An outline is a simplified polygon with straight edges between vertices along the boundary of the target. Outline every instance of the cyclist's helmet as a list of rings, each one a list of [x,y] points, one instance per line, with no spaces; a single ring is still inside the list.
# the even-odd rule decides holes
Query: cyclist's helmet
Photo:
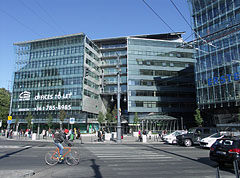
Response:
[[[68,134],[69,132],[68,128],[67,130],[66,128],[64,131],[65,134]]]

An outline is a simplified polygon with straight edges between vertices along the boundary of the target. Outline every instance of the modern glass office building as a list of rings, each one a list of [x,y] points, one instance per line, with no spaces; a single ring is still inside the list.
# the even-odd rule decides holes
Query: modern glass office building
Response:
[[[240,66],[239,62],[240,46],[240,0],[189,0],[192,10],[192,14],[195,34],[195,38],[194,44],[196,49],[196,63],[195,67],[197,94],[197,102],[202,112],[205,116],[210,118],[209,123],[214,124],[224,124],[238,121],[240,98],[240,93],[239,72]]]
[[[82,33],[63,36],[37,40],[17,43],[14,44],[16,53],[16,69],[14,73],[14,80],[11,112],[14,119],[18,118],[20,123],[25,121],[26,117],[30,115],[33,117],[33,123],[47,123],[48,117],[53,117],[53,122],[59,123],[59,116],[60,110],[64,110],[67,118],[75,118],[76,123],[84,123],[84,124],[93,122],[97,115],[102,109],[102,104],[100,96],[100,53],[98,47]],[[63,123],[68,123],[67,119]]]
[[[176,79],[174,83],[172,78],[179,76],[179,71],[194,65],[193,49],[183,48],[180,47],[182,43],[181,33],[175,33],[171,34],[162,34],[139,36],[134,36],[128,37],[128,61],[127,65],[128,73],[128,109],[130,122],[132,122],[136,111],[140,117],[143,117],[150,113],[155,113],[173,116],[177,118],[186,117],[186,113],[192,113],[195,111],[194,102],[194,95],[190,96],[192,92],[195,93],[193,84],[189,87],[188,85],[180,86]],[[182,95],[177,94],[181,89]],[[191,117],[193,120],[193,113]]]
[[[100,111],[106,114],[107,108],[113,109],[117,102],[117,62],[120,61],[121,117],[125,124],[132,123],[136,112],[139,117],[143,117],[150,113],[167,115],[188,120],[193,119],[195,98],[194,87],[191,82],[184,82],[188,80],[184,75],[181,79],[178,79],[182,74],[192,76],[193,72],[181,72],[181,71],[194,65],[193,49],[182,47],[183,42],[181,36],[182,33],[173,33],[146,35],[131,36],[111,38],[91,40],[83,33],[75,34],[31,41],[15,43],[16,53],[16,69],[14,73],[14,83],[11,112],[14,119],[19,118],[20,122],[24,123],[30,112],[33,117],[33,123],[47,123],[49,116],[53,116],[53,122],[59,123],[59,116],[60,110],[65,110],[67,115],[64,123],[68,123],[69,118],[75,118],[76,123],[80,125],[85,126],[85,130],[90,127],[98,128],[97,123],[97,116]]]

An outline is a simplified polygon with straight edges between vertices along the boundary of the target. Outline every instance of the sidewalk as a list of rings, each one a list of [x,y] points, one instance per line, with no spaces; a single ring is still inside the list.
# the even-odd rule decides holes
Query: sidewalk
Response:
[[[74,141],[75,143],[79,143],[98,144],[117,144],[117,142],[116,138],[113,140],[106,140],[103,142],[98,142],[98,136],[97,138],[96,134],[82,134],[82,141],[79,139],[75,139]],[[147,139],[147,141],[145,142],[139,142],[137,137],[134,137],[130,135],[124,135],[122,140],[121,138],[121,144],[161,144],[164,142],[160,142],[160,140],[156,137],[152,137],[152,139]],[[51,137],[47,137],[43,139],[43,138],[39,136],[39,137],[37,136],[36,140],[32,140],[32,138],[26,137],[13,136],[13,138],[11,139],[7,138],[4,136],[0,136],[0,138],[9,140],[24,141],[33,141],[48,142],[52,142],[53,140],[53,138]]]

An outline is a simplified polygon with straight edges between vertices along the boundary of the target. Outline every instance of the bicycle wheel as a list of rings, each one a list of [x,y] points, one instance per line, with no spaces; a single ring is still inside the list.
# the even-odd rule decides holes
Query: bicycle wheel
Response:
[[[78,164],[80,160],[80,156],[78,152],[74,151],[70,151],[72,152],[69,152],[68,156],[66,158],[66,163],[69,165],[77,165]]]
[[[45,156],[45,160],[46,164],[51,165],[56,165],[58,162],[58,155],[56,151],[51,151],[47,152]]]

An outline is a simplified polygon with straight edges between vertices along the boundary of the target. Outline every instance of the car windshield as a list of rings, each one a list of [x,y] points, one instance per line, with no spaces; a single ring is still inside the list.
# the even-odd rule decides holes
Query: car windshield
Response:
[[[212,138],[217,138],[221,137],[220,133],[216,133],[210,136]]]
[[[174,136],[177,136],[183,133],[180,132],[176,132],[175,131]]]
[[[196,129],[194,128],[190,128],[188,131],[188,133],[195,133]]]

